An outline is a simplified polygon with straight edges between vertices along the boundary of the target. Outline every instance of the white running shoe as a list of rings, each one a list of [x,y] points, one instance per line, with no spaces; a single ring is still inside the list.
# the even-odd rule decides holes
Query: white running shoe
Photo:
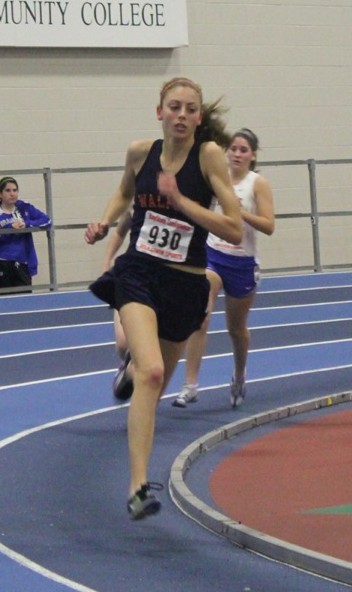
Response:
[[[192,403],[197,401],[198,395],[197,386],[194,386],[184,385],[181,392],[176,399],[172,402],[172,406],[183,408],[185,408],[186,407],[188,403],[193,402]]]
[[[230,388],[230,398],[231,404],[233,408],[239,407],[243,402],[245,398],[246,394],[246,388],[245,381],[239,382],[235,382],[233,378],[232,379],[232,380]]]

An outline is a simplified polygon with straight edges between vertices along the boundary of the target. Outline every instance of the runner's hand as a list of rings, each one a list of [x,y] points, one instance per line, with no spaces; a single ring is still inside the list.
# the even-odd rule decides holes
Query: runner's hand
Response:
[[[176,180],[175,175],[169,173],[161,172],[158,177],[158,187],[160,194],[166,196],[169,205],[176,209],[176,210],[180,208],[181,196]]]
[[[85,232],[84,238],[87,244],[93,244],[98,241],[103,239],[107,235],[109,228],[108,224],[103,224],[99,222],[97,223],[89,223]]]

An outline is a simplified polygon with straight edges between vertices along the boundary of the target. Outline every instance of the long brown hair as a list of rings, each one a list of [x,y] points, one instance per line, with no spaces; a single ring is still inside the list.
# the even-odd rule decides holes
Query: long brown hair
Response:
[[[223,114],[228,110],[220,105],[222,97],[211,103],[203,103],[203,96],[201,87],[191,79],[184,77],[175,77],[164,83],[160,92],[160,105],[161,107],[168,91],[177,86],[189,87],[195,91],[199,97],[201,108],[202,120],[195,133],[195,140],[199,143],[210,141],[214,141],[224,148],[227,148],[231,140],[231,136],[226,130],[226,124],[223,119]]]

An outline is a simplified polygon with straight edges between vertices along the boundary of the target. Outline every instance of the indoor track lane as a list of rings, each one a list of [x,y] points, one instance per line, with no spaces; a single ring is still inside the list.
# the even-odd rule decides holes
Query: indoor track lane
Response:
[[[140,524],[130,523],[125,513],[125,499],[127,486],[126,421],[127,408],[112,406],[110,387],[114,367],[87,370],[84,365],[81,375],[59,378],[72,363],[76,351],[69,349],[63,366],[61,357],[56,358],[56,378],[34,380],[21,385],[21,374],[28,361],[28,356],[17,357],[10,384],[0,387],[1,434],[0,467],[2,482],[0,493],[0,551],[0,592],[56,592],[71,589],[101,592],[138,592],[150,587],[177,592],[193,586],[202,591],[225,590],[260,592],[306,592],[340,592],[346,587],[270,561],[237,548],[191,522],[173,505],[166,490],[162,494],[163,510],[160,515]],[[311,340],[305,346],[305,355],[292,356],[302,350],[302,344],[293,342],[302,338],[302,333],[290,335],[292,349],[284,349],[281,340],[284,332],[273,333],[270,325],[279,323],[280,312],[286,311],[281,324],[290,326],[290,311],[297,313],[296,306],[286,306],[275,293],[275,305],[271,311],[253,309],[251,316],[252,326],[259,313],[266,331],[261,331],[260,348],[251,352],[249,368],[249,395],[245,406],[236,412],[229,409],[227,384],[231,365],[226,332],[211,334],[209,353],[202,366],[202,393],[198,403],[182,410],[172,408],[166,396],[159,407],[156,440],[152,463],[151,479],[167,484],[172,461],[185,446],[203,434],[232,420],[234,416],[243,417],[292,402],[351,388],[351,336],[348,329],[336,338],[334,330],[342,326],[331,319],[331,335],[326,334],[326,320],[321,334],[314,325]],[[351,321],[351,274],[296,276],[299,291],[306,280],[316,294],[318,304],[308,303],[311,313],[326,306],[316,285],[329,283],[330,302],[344,307],[343,319]],[[284,290],[285,278],[268,278],[263,284],[263,292],[276,283],[279,291]],[[176,392],[182,382],[182,362],[168,390],[169,394]],[[316,334],[324,342],[319,344],[319,368],[313,363]],[[224,332],[223,315],[214,315],[215,330]],[[333,298],[334,278],[345,291]],[[40,425],[62,419],[67,421],[43,430]],[[111,324],[111,335],[103,347],[113,352],[113,333]],[[287,277],[287,290],[293,292],[295,277]],[[23,329],[18,310],[13,312],[19,323],[13,331]],[[26,309],[26,297],[16,301]],[[94,414],[70,420],[73,415]],[[29,296],[30,307],[37,296]],[[86,323],[91,322],[88,305]],[[15,435],[27,429],[23,438]],[[80,295],[74,293],[75,307]],[[65,307],[70,297],[65,293]],[[41,296],[41,309],[46,300]],[[265,348],[265,332],[269,340]]]

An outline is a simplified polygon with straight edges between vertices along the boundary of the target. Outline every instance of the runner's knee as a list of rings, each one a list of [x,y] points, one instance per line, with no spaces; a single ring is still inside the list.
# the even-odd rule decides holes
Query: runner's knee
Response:
[[[146,388],[154,390],[160,390],[163,384],[164,378],[164,368],[162,364],[158,363],[154,363],[142,368],[137,371],[138,377],[142,384],[144,384]]]

